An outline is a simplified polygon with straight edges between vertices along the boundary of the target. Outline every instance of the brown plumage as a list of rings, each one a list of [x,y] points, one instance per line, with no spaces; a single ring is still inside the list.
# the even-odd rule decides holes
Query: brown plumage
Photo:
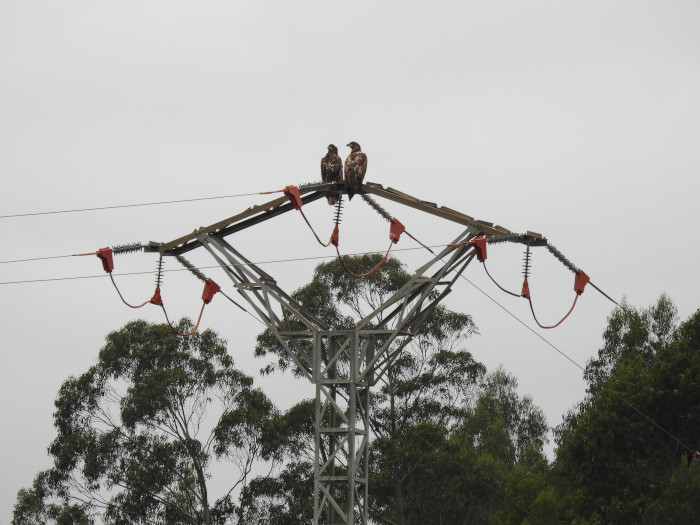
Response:
[[[348,191],[349,198],[352,199],[355,193],[359,193],[361,188],[362,184],[367,168],[367,157],[365,153],[361,152],[360,145],[354,141],[346,145],[351,148],[351,152],[345,160],[344,174],[344,178]]]
[[[338,155],[338,151],[336,146],[331,143],[328,147],[328,152],[321,160],[321,176],[323,182],[340,182],[342,179],[342,161]],[[333,196],[327,196],[328,204],[332,205],[336,203],[336,198]]]

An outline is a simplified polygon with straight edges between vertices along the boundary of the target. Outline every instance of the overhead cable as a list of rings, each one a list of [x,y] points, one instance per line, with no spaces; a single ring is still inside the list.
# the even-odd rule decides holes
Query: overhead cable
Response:
[[[180,203],[202,201],[223,199],[247,196],[258,195],[259,191],[250,193],[217,196],[196,198],[183,199],[142,203],[117,205],[103,206],[99,207],[81,208],[58,210],[0,215],[0,219],[59,214],[106,210],[149,206]]]

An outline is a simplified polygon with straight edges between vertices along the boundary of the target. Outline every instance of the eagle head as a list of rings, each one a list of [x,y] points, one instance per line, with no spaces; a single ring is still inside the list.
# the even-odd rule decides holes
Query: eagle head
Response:
[[[352,152],[361,152],[360,145],[356,142],[353,141],[349,143],[348,142],[347,147],[350,147]]]
[[[333,144],[329,144],[327,149],[329,153],[333,154],[337,154],[338,152],[338,151],[337,147]]]

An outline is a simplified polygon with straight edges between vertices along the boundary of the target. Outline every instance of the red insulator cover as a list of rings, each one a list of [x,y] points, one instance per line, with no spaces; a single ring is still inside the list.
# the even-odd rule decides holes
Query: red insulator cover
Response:
[[[220,286],[216,283],[210,278],[205,284],[202,296],[204,303],[208,304],[213,298],[216,293],[220,291]]]
[[[100,259],[102,263],[104,269],[107,273],[111,273],[114,268],[113,258],[111,249],[107,247],[108,248],[104,248],[97,250],[96,254]]]
[[[283,191],[283,192],[289,199],[294,209],[300,210],[303,204],[300,194],[299,189],[295,186],[286,186]]]
[[[529,299],[530,297],[529,285],[527,279],[525,279],[523,283],[522,291],[521,296],[526,298]]]
[[[476,251],[477,261],[484,262],[487,257],[486,246],[486,237],[480,236],[468,242],[467,244],[472,245]]]
[[[335,226],[330,239],[330,243],[337,247],[339,244],[339,230],[338,225],[335,225]]]
[[[397,218],[392,218],[390,226],[390,238],[393,243],[397,243],[400,239],[400,235],[406,230],[404,226]]]
[[[575,292],[579,295],[583,293],[585,285],[591,280],[581,269],[578,269],[576,273],[574,287]]]
[[[152,304],[159,306],[163,306],[163,302],[161,296],[159,287],[157,287],[152,297],[149,302]]]

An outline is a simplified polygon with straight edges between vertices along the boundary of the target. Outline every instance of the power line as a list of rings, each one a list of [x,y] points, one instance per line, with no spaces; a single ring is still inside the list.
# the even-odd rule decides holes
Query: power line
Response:
[[[583,372],[585,372],[585,368],[540,334],[466,277],[461,275],[463,279],[494,303],[528,330]],[[616,391],[605,388],[611,393],[635,411],[645,419],[686,449],[690,451],[693,449],[669,432],[632,404]],[[54,278],[20,280],[0,282],[0,285],[23,284],[72,280],[92,279],[106,276],[103,274],[85,276],[73,276]],[[310,257],[281,259],[257,262],[252,264],[271,264],[336,258],[332,256],[314,256]],[[0,261],[0,263],[21,262],[68,257],[68,255],[62,255],[9,261]],[[122,276],[147,275],[153,271],[144,271],[142,272],[129,272],[118,275]],[[425,247],[414,247],[393,250],[397,251],[411,251],[418,250]],[[376,251],[352,253],[353,256],[377,253]],[[199,267],[198,269],[207,269],[220,268],[220,265]],[[185,268],[172,270],[166,270],[163,272],[170,272],[189,271]],[[444,247],[446,245],[433,245],[432,248]]]
[[[539,338],[575,366],[585,373],[585,368],[532,328],[510,311],[463,275],[461,277],[512,317],[528,330]],[[650,423],[687,450],[691,452],[694,450],[673,434],[668,431],[657,423],[650,417],[643,412],[626,399],[621,393],[606,387],[602,387],[602,390],[609,392],[641,416]]]
[[[0,285],[21,284],[70,280],[76,280],[97,278],[107,276],[104,274],[96,274],[98,275],[58,277],[39,279],[31,279],[0,282]],[[251,263],[257,265],[307,261],[311,260],[336,259],[336,255],[330,255],[326,256],[316,256],[280,259],[262,261]],[[5,263],[30,261],[66,257],[73,257],[73,255],[56,256],[26,259],[14,261],[0,261],[0,264]],[[128,276],[152,274],[153,270],[145,271],[118,273],[119,276]],[[422,247],[406,248],[394,249],[393,252],[406,251],[415,251],[425,249]],[[377,251],[367,251],[348,254],[350,256],[357,256],[378,253]],[[201,266],[196,268],[202,270],[220,268],[219,264],[211,266]],[[172,272],[189,271],[185,268],[163,270],[163,273]],[[445,245],[435,245],[431,248],[437,248]],[[243,263],[238,266],[247,266]]]
[[[173,200],[131,204],[116,205],[95,207],[58,210],[1,215],[0,219],[58,214],[73,213],[114,209],[129,208],[169,204],[191,202],[212,200],[232,198],[247,196],[259,195],[259,192],[253,192],[251,193],[195,198]]]
[[[466,277],[461,275],[464,280],[498,306],[519,323],[579,369],[585,373],[585,368],[540,334]],[[620,393],[610,389],[604,388],[623,402],[654,426],[663,432],[687,450],[693,450],[678,438],[666,430],[623,397]],[[20,280],[0,282],[0,285],[23,284],[72,280],[92,279],[106,276],[103,274],[85,276],[73,276],[54,278]],[[331,259],[335,256],[314,256],[309,257],[281,259],[257,262],[252,264],[271,264],[312,260]],[[10,261],[0,261],[0,263],[21,262],[68,257],[68,255],[63,255]],[[152,274],[152,271],[143,271],[141,272],[129,272],[117,275],[124,276],[143,275]],[[397,249],[393,251],[415,251],[426,247],[418,247]],[[377,253],[379,252],[373,251],[348,254],[353,256]],[[207,269],[220,268],[220,265],[198,267],[197,269]],[[190,271],[186,268],[165,271],[163,272],[171,272]],[[440,248],[446,245],[433,245],[432,248]]]
[[[0,261],[0,264],[4,264],[24,262],[37,261],[54,259],[63,258],[73,257],[75,255],[69,254],[67,255],[59,255],[39,257],[10,260]]]
[[[481,293],[498,306],[517,321],[528,330],[535,335],[569,361],[581,370],[585,372],[585,368],[578,363],[558,348],[548,340],[523,321],[495,299],[489,295],[470,280],[463,275],[460,276]]]

